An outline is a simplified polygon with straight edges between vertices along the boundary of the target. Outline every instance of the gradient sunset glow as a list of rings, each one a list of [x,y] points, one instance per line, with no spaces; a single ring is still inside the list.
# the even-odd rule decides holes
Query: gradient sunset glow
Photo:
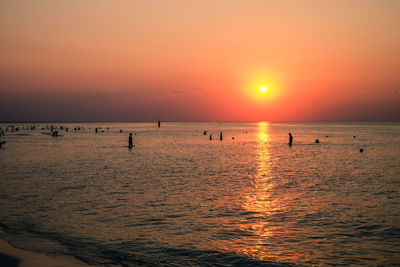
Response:
[[[400,120],[400,2],[395,0],[373,1],[126,1],[4,1],[0,2],[0,121],[153,121],[159,118],[166,121],[293,121],[324,120],[331,121]],[[262,85],[268,88],[264,93],[261,89]]]

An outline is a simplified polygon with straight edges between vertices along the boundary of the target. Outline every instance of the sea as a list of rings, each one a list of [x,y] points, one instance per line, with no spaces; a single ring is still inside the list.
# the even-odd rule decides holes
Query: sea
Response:
[[[386,122],[377,123],[261,122],[161,122],[160,129],[155,122],[144,123],[1,123],[0,128],[5,134],[0,140],[7,141],[0,150],[0,215],[1,237],[16,247],[53,256],[75,257],[91,265],[106,266],[325,266],[333,265],[400,266],[400,123]],[[51,126],[58,131],[58,137],[50,136]],[[133,137],[133,148],[128,147],[129,132]],[[293,145],[288,145],[288,133],[293,134]]]

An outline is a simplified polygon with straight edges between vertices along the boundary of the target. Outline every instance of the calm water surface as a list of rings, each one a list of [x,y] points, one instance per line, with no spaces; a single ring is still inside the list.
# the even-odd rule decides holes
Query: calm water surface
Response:
[[[2,237],[21,248],[58,255],[73,255],[88,263],[98,265],[169,265],[173,266],[306,265],[400,265],[400,123],[165,123],[158,129],[155,123],[98,124],[79,124],[84,130],[72,131],[78,124],[55,124],[70,128],[68,132],[58,130],[63,136],[56,138],[41,133],[45,125],[36,123],[37,130],[8,131],[1,139],[7,142],[0,151],[0,222],[3,229]],[[134,133],[134,147],[130,151],[127,146],[129,131]],[[289,131],[294,137],[293,147],[287,146]],[[224,141],[218,141],[220,130],[224,135]],[[102,132],[95,134],[94,127],[101,127]],[[21,128],[35,124],[17,124]],[[317,137],[321,144],[313,143]],[[0,124],[4,131],[7,124]]]

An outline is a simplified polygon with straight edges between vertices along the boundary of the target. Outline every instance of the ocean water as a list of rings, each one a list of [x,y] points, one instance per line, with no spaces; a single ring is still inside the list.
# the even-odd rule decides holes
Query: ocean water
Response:
[[[93,265],[122,266],[274,266],[299,265],[400,265],[400,123],[163,123],[159,129],[155,123],[135,123],[111,124],[97,123],[52,125],[68,127],[70,131],[59,130],[60,138],[42,134],[45,124],[14,124],[21,129],[16,132],[9,131],[0,139],[7,142],[0,151],[0,225],[4,232],[0,235],[15,246],[52,255],[71,255]],[[134,148],[127,148],[129,131],[133,133]],[[294,135],[294,146],[287,145],[289,131]],[[22,130],[35,125],[37,130]],[[219,140],[219,131],[223,132],[223,141]],[[95,127],[101,128],[97,135],[94,131]],[[80,131],[72,130],[78,126],[83,127]],[[8,124],[1,124],[3,131]],[[320,144],[314,142],[318,137]]]

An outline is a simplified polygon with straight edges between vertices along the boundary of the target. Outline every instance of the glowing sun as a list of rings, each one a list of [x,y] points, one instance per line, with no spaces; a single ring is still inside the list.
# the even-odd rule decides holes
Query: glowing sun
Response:
[[[265,93],[267,91],[267,87],[264,85],[260,87],[260,91],[263,93]]]

